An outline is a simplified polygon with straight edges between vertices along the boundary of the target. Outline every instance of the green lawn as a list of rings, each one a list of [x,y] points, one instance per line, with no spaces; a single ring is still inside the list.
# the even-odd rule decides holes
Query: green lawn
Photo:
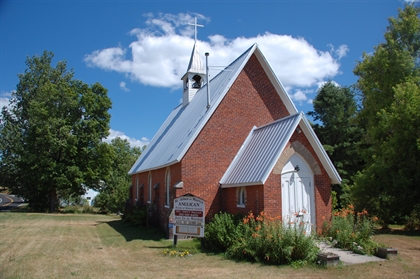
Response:
[[[416,234],[408,236],[403,233],[387,233],[376,236],[379,241],[398,248],[399,252],[398,258],[386,262],[328,268],[323,268],[310,265],[297,269],[287,266],[269,266],[231,261],[221,256],[201,253],[199,241],[187,240],[179,241],[177,249],[181,251],[188,250],[190,255],[182,257],[163,255],[166,249],[172,250],[172,242],[164,239],[159,231],[127,226],[119,218],[114,216],[79,214],[48,214],[0,212],[0,278],[184,278],[188,277],[207,278],[379,278],[387,278],[397,276],[401,278],[420,277],[420,237]]]

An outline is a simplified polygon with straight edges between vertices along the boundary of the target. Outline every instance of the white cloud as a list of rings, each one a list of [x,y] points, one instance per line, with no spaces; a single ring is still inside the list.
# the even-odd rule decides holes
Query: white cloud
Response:
[[[13,92],[13,91],[9,92],[2,92],[0,95],[0,111],[4,106],[8,106],[9,104],[10,98]]]
[[[342,57],[346,56],[349,49],[347,45],[340,45],[337,50],[332,44],[328,44],[328,47],[330,47],[330,52],[334,54],[337,58],[339,61]]]
[[[110,133],[108,137],[104,140],[105,142],[109,143],[114,139],[118,137],[119,137],[122,139],[126,139],[129,143],[131,147],[138,147],[142,148],[144,145],[148,145],[150,141],[148,138],[144,137],[143,136],[140,140],[133,138],[132,138],[126,135],[122,132],[110,129],[109,131]]]
[[[292,99],[299,102],[302,101],[308,100],[307,99],[307,97],[305,93],[301,90],[297,90],[292,96],[291,94]]]
[[[6,107],[9,103],[9,99],[7,98],[0,97],[0,111],[5,105]]]
[[[147,28],[141,29],[133,29],[130,33],[138,38],[126,48],[120,46],[96,50],[85,56],[85,62],[90,66],[123,73],[133,80],[146,85],[173,88],[180,88],[182,84],[180,79],[186,71],[194,41],[194,27],[187,24],[194,22],[193,16],[197,16],[199,25],[209,21],[209,19],[201,15],[176,14],[147,14]],[[327,51],[317,50],[303,38],[298,38],[290,36],[268,33],[249,38],[241,37],[229,39],[219,34],[210,36],[207,41],[198,41],[198,46],[204,62],[204,52],[210,52],[209,65],[220,66],[226,66],[253,44],[257,43],[269,62],[275,73],[286,89],[306,88],[316,85],[320,82],[330,79],[339,74],[339,59],[345,56],[349,48],[345,45],[339,46],[337,50]],[[217,72],[213,71],[210,73],[213,77]],[[303,98],[303,94],[296,97]]]
[[[122,90],[128,92],[130,91],[130,89],[126,87],[126,83],[122,81],[119,85]]]

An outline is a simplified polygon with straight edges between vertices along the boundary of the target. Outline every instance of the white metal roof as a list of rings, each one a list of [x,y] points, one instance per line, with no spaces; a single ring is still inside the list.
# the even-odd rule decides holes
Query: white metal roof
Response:
[[[232,186],[241,185],[241,186],[249,184],[253,185],[258,184],[263,184],[277,161],[297,126],[301,118],[301,114],[296,114],[273,122],[267,125],[258,128],[254,127],[238,153],[222,178],[220,182],[223,186],[228,184]]]
[[[277,120],[258,128],[254,127],[229,167],[220,181],[221,187],[233,187],[264,184],[297,127],[300,126],[320,159],[322,164],[331,178],[332,184],[338,184],[342,181],[340,177],[312,129],[303,112]]]

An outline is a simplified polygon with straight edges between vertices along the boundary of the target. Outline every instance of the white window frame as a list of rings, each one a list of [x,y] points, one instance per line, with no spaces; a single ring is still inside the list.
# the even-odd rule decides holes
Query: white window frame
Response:
[[[237,207],[241,208],[245,208],[246,204],[246,188],[244,187],[238,187],[236,193]]]
[[[136,177],[136,201],[140,200],[139,199],[139,179],[137,175]]]
[[[152,197],[152,175],[151,171],[149,171],[148,178],[148,203],[151,203]]]
[[[166,170],[165,181],[165,207],[169,208],[170,206],[170,190],[171,178],[170,169],[169,166]]]

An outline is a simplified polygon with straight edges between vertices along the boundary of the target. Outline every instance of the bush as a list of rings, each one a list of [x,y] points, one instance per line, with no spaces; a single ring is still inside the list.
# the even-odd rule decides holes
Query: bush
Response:
[[[62,207],[61,212],[64,213],[83,214],[83,213],[88,214],[93,214],[98,213],[97,209],[88,205],[74,205],[70,206]]]
[[[238,236],[237,233],[237,224],[233,215],[226,213],[219,212],[221,214],[215,214],[211,222],[206,225],[204,235],[204,240],[203,244],[206,249],[216,252],[225,252],[236,240]]]
[[[408,230],[420,230],[420,205],[416,205],[410,215],[407,219],[404,230],[405,229]]]
[[[312,235],[306,235],[306,230],[304,224],[289,220],[288,224],[284,224],[279,217],[273,218],[266,215],[262,212],[255,219],[252,213],[249,213],[238,226],[238,230],[241,237],[236,240],[228,249],[226,253],[228,257],[233,259],[272,264],[289,264],[295,262],[305,263],[315,261],[317,253],[319,249],[316,245]]]
[[[134,225],[137,226],[145,226],[147,219],[147,211],[145,207],[136,207],[130,212],[126,212],[123,216],[123,220],[125,223],[129,223]]]
[[[306,234],[305,227],[301,224],[294,222],[285,225],[279,217],[273,218],[266,215],[263,212],[255,218],[252,212],[236,224],[232,215],[225,213],[216,214],[212,221],[206,226],[205,235],[205,246],[220,252],[224,252],[227,257],[232,259],[266,263],[271,264],[280,264],[299,263],[299,266],[307,262],[313,262],[319,249],[316,245],[312,236]]]
[[[333,246],[352,251],[361,254],[373,254],[378,246],[379,244],[375,243],[371,238],[374,232],[376,217],[372,218],[368,216],[368,212],[364,210],[355,214],[353,205],[350,205],[334,213],[333,215],[331,224],[324,223],[322,235],[328,238]]]

